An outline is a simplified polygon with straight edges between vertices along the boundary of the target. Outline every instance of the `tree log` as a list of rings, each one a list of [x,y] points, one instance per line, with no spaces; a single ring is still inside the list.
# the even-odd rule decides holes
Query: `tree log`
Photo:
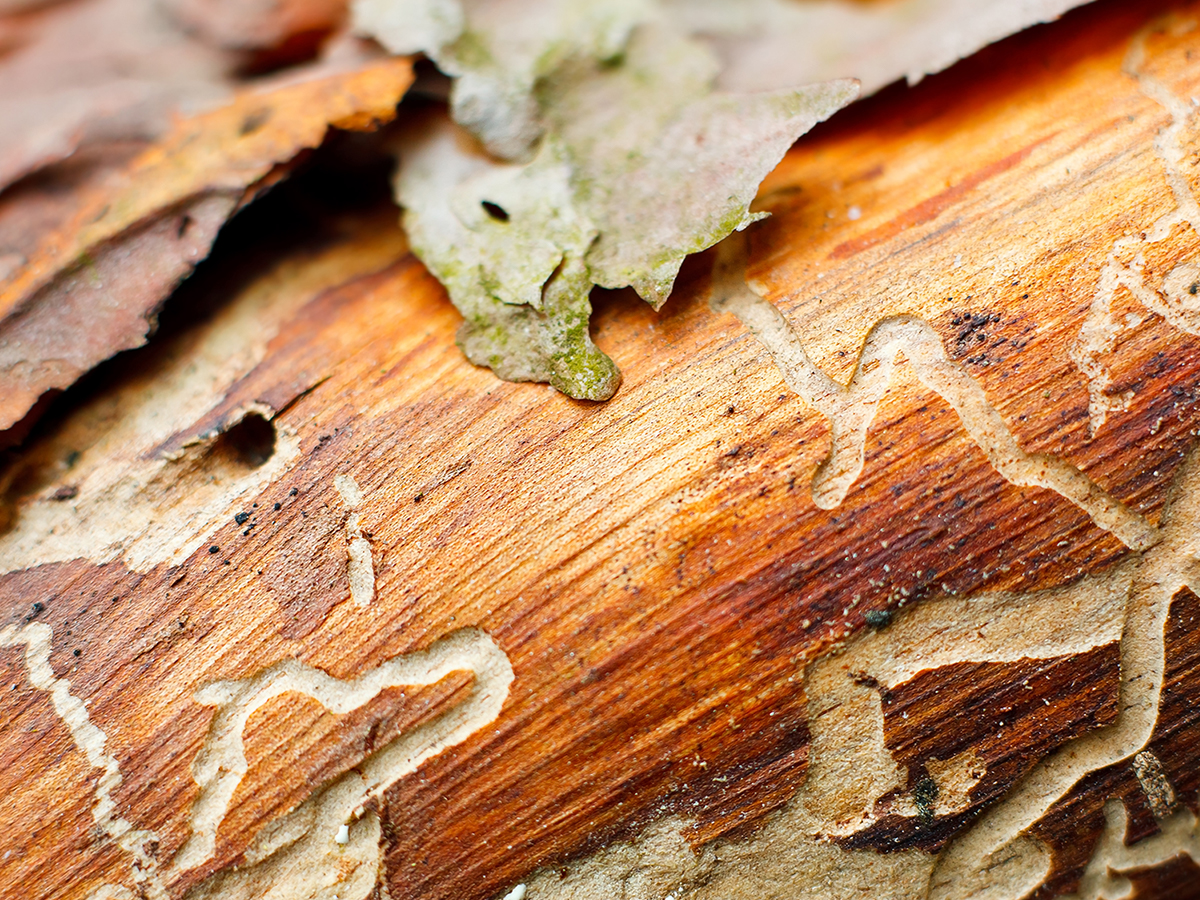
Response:
[[[1200,897],[1200,450],[1200,175],[1199,2],[1101,2],[997,45],[913,88],[889,88],[806,135],[768,180],[757,203],[772,216],[689,263],[670,303],[656,314],[628,292],[598,294],[594,339],[623,369],[622,389],[604,405],[572,401],[542,385],[509,384],[467,364],[453,343],[459,319],[437,283],[408,252],[393,207],[349,202],[324,159],[229,224],[211,257],[173,297],[158,337],[66,393],[7,463],[0,557],[0,898],[319,898],[727,900],[731,898]]]

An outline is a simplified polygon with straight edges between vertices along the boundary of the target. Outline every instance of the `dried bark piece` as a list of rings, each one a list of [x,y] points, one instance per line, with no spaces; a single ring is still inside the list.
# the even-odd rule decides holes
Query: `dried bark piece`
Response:
[[[653,11],[653,0],[606,0],[600,3],[583,0],[355,0],[352,7],[357,30],[376,38],[394,53],[426,52],[447,75],[456,78],[451,97],[455,120],[466,126],[482,140],[490,152],[505,159],[528,160],[543,129],[534,87],[570,58],[610,60],[621,54],[634,27],[648,19]]]
[[[148,145],[144,142],[128,142],[119,144],[111,143],[81,150],[70,158],[41,170],[0,192],[0,286],[14,277],[36,251],[43,237],[66,225],[78,211],[83,201],[105,184],[105,180],[129,165]]]
[[[783,0],[695,5],[671,0],[614,0],[605,4],[562,0],[355,0],[354,25],[395,52],[426,52],[453,78],[451,115],[505,164],[490,160],[444,124],[408,136],[396,187],[417,252],[443,283],[467,320],[458,339],[469,358],[508,379],[546,381],[575,398],[606,400],[617,388],[620,372],[587,336],[590,287],[632,287],[657,309],[665,302],[683,259],[754,221],[748,207],[758,185],[795,139],[856,95],[846,81],[797,91],[792,86],[828,80],[824,74],[866,72],[870,90],[906,74],[914,80],[989,42],[1076,5],[1070,0],[1034,0],[997,10],[973,0],[911,0],[878,8],[845,3],[799,4]],[[749,80],[740,65],[760,80],[755,93],[714,94],[715,87]],[[707,34],[724,61],[697,38]],[[766,61],[785,51],[788,61]]]
[[[211,45],[232,49],[274,48],[306,33],[319,33],[332,31],[340,23],[346,12],[346,0],[165,0],[165,5],[181,22]]]
[[[846,2],[842,0],[746,0],[734,4],[724,0],[660,0],[667,17],[684,32],[705,37],[724,64],[718,85],[726,90],[764,90],[843,77],[858,77],[866,95],[902,77],[912,84],[1001,39],[1036,24],[1051,21],[1089,0],[1022,0],[998,4],[983,0],[899,0],[883,3]]]
[[[149,0],[73,0],[0,22],[0,46],[8,46],[0,56],[0,188],[47,164],[66,158],[83,146],[119,141],[157,139],[169,130],[172,110],[193,110],[225,101],[233,87],[229,74],[235,57],[206,45],[180,30]]]
[[[619,385],[619,371],[588,337],[591,287],[632,287],[656,309],[666,301],[684,256],[706,248],[759,217],[748,210],[759,184],[799,135],[855,97],[857,87],[850,81],[751,95],[712,94],[715,60],[697,43],[647,27],[635,32],[618,66],[583,59],[561,67],[542,89],[543,120],[548,129],[532,162],[522,165],[495,162],[447,123],[414,126],[397,142],[401,163],[395,187],[415,251],[447,288],[466,320],[458,339],[469,358],[509,380],[546,381],[576,399],[608,400]]]
[[[27,12],[58,2],[58,0],[0,0],[0,15],[9,15]]]
[[[221,109],[179,122],[168,137],[134,160],[119,183],[90,197],[71,223],[46,239],[31,260],[0,291],[0,367],[7,389],[0,401],[0,430],[17,423],[45,391],[68,386],[82,373],[116,352],[143,344],[159,303],[206,253],[223,221],[283,173],[278,167],[320,143],[330,127],[367,131],[394,118],[396,105],[411,81],[411,66],[407,59],[389,59],[350,73],[294,84],[264,94],[246,93]]]

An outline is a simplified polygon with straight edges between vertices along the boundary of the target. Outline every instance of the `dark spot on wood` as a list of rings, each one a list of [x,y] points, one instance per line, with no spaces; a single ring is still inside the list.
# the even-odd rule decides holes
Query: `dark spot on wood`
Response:
[[[250,468],[258,468],[271,458],[274,453],[276,444],[276,435],[274,425],[259,413],[249,413],[218,437],[218,444],[224,444],[242,464]]]
[[[933,778],[926,774],[918,780],[912,791],[914,802],[917,809],[918,817],[923,824],[930,824],[934,818],[934,806],[939,794],[939,789]]]
[[[877,630],[885,628],[891,623],[894,613],[890,610],[883,609],[879,610],[868,610],[864,615],[864,620],[868,626]]]
[[[510,218],[509,213],[501,206],[493,202],[484,200],[480,202],[482,207],[490,218],[496,221],[507,223]]]
[[[239,128],[239,136],[244,137],[248,136],[261,129],[271,117],[272,111],[269,107],[265,107],[258,110],[253,111],[245,116]]]

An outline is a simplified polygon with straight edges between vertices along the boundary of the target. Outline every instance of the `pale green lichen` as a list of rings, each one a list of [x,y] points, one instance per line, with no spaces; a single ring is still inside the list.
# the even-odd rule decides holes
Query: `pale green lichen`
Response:
[[[666,302],[685,256],[705,249],[762,216],[749,210],[759,184],[798,136],[856,96],[856,82],[830,76],[862,75],[872,90],[901,76],[916,79],[1032,22],[1055,17],[1080,0],[1035,0],[1010,6],[978,0],[896,0],[888,4],[810,3],[770,0],[352,0],[355,28],[398,53],[425,52],[452,80],[450,116],[471,135],[457,133],[448,121],[418,123],[397,145],[400,166],[396,187],[414,249],[441,281],[467,320],[459,340],[469,357],[506,378],[549,381],[572,396],[603,400],[614,391],[620,378],[611,360],[592,345],[586,329],[591,287],[632,287],[656,309]]]
[[[856,96],[851,80],[740,96],[713,92],[719,64],[707,46],[653,21],[651,0],[584,3],[577,0],[533,0],[514,10],[507,1],[401,3],[412,15],[412,29],[385,0],[360,0],[355,9],[358,21],[391,48],[411,48],[413,30],[437,36],[440,43],[424,48],[454,80],[450,119],[435,113],[413,120],[397,141],[396,194],[414,250],[441,281],[466,320],[458,341],[469,358],[509,380],[546,381],[573,397],[602,401],[612,395],[621,380],[617,368],[588,335],[591,288],[631,286],[656,309],[666,301],[685,256],[705,249],[760,216],[748,210],[759,184],[798,136]]]
[[[450,99],[455,120],[475,133],[493,155],[510,160],[526,160],[534,154],[542,129],[534,87],[570,58],[609,60],[621,52],[633,28],[658,11],[656,0],[376,0],[355,0],[352,7],[357,30],[374,37],[395,53],[425,52],[446,74],[456,78]]]

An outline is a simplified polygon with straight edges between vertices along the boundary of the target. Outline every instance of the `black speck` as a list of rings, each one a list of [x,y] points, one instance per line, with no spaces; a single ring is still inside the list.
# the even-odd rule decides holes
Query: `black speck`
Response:
[[[209,547],[208,552],[211,554],[215,554],[220,552],[220,549],[218,545],[213,545]]]
[[[732,416],[735,412],[735,406],[729,405],[724,414],[726,416]]]
[[[298,489],[294,487],[289,491],[289,496],[294,497],[298,495]]]
[[[247,512],[239,512],[234,516],[235,522],[239,525],[244,525],[249,519],[251,515]]]
[[[1200,292],[1200,282],[1193,282],[1189,287],[1188,291],[1190,295],[1195,295]]]
[[[419,493],[414,496],[413,501],[415,503],[419,503],[423,501],[425,495],[423,493]]]
[[[273,506],[274,511],[280,511],[281,509],[281,503],[277,502],[275,502]]]
[[[913,789],[913,799],[917,808],[919,821],[926,826],[934,820],[933,804],[937,801],[939,793],[938,784],[926,773],[916,784]]]
[[[239,129],[239,137],[245,137],[261,129],[271,117],[272,113],[272,109],[268,107],[263,107],[249,113],[244,117]]]
[[[25,621],[28,622],[36,618],[45,610],[45,604],[39,601],[32,603],[31,613],[25,617]]]
[[[891,623],[894,613],[890,610],[869,610],[864,615],[864,619],[867,625],[872,628],[877,630],[885,628]]]
[[[510,217],[508,212],[501,206],[493,202],[484,200],[481,205],[490,218],[496,221],[503,222],[508,222]]]
[[[73,656],[77,658],[81,656],[81,651],[80,649],[76,649],[74,650],[73,651]]]

